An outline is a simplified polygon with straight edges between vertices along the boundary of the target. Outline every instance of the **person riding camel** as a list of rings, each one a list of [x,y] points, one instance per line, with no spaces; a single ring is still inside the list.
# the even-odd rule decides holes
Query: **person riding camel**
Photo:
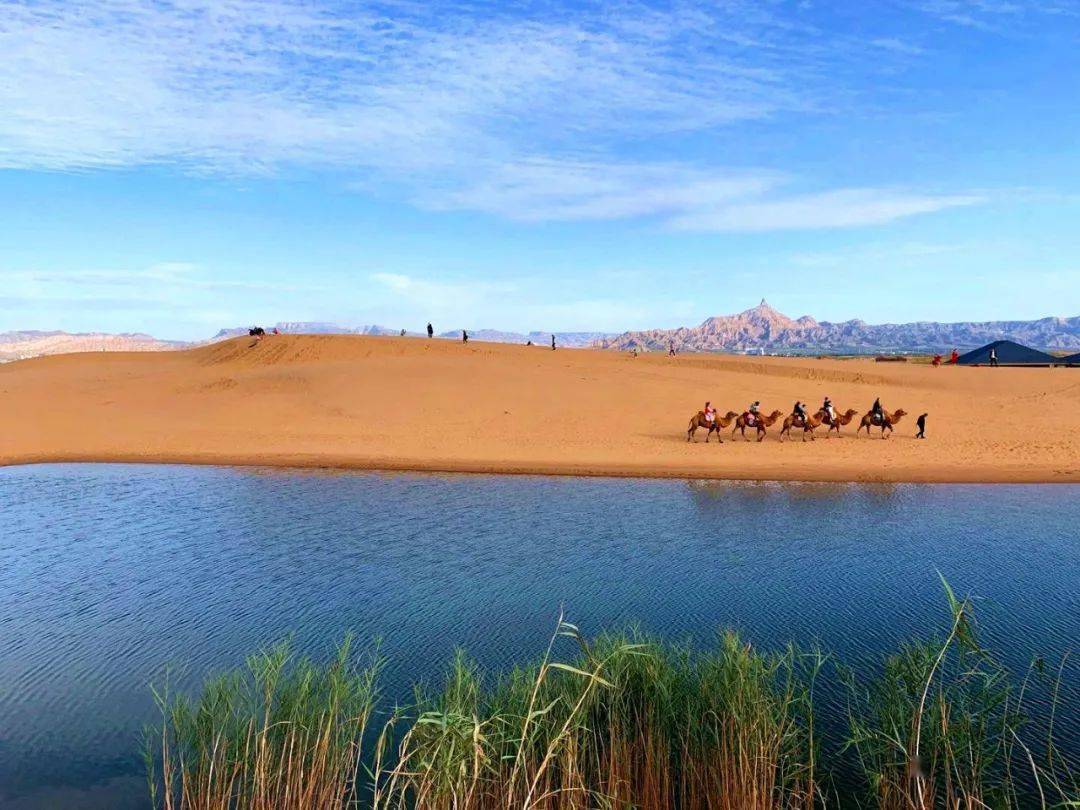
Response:
[[[872,422],[875,424],[883,424],[884,420],[884,412],[880,402],[880,398],[876,398],[871,410],[872,418]]]
[[[826,414],[831,423],[835,421],[835,410],[830,397],[826,396],[822,405],[822,409]]]
[[[708,400],[705,404],[704,413],[706,421],[711,423],[715,420],[716,409],[712,407],[710,402]]]
[[[801,401],[796,401],[793,410],[793,415],[797,417],[800,424],[805,425],[808,420],[804,405]]]
[[[759,414],[760,401],[755,401],[749,405],[747,413],[748,418],[746,422],[750,425],[754,425],[760,417]]]

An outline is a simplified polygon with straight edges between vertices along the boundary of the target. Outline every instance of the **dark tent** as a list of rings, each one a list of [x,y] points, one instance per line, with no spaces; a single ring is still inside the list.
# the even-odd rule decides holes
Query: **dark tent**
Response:
[[[996,350],[997,362],[1001,365],[1051,365],[1061,360],[1043,352],[1023,346],[1012,341],[1000,340],[988,344],[982,347],[961,355],[957,361],[959,365],[988,365],[990,361],[990,353],[992,349]]]

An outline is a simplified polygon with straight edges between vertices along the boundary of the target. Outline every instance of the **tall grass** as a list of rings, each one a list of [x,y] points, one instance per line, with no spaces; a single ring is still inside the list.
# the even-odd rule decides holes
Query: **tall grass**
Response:
[[[869,804],[882,810],[928,810],[932,808],[961,808],[1080,807],[1080,792],[1066,760],[1055,753],[1052,719],[1041,765],[1019,734],[1025,726],[1024,697],[1028,676],[1018,686],[1010,674],[978,641],[969,600],[958,600],[947,583],[942,580],[952,616],[948,634],[938,641],[916,641],[903,645],[899,652],[886,658],[880,677],[863,687],[847,676],[851,701],[849,746],[855,750],[867,785]],[[1056,703],[1057,683],[1051,703]]]
[[[197,700],[163,691],[155,693],[163,715],[163,724],[155,732],[146,752],[151,795],[155,805],[171,810],[182,808],[276,810],[283,808],[341,808],[353,806],[361,757],[361,744],[376,701],[377,661],[358,667],[351,654],[351,639],[346,638],[333,660],[323,666],[291,655],[287,641],[248,658],[244,666],[208,681]]]
[[[287,644],[250,658],[244,667],[209,681],[198,699],[161,693],[162,723],[148,738],[151,791],[155,806],[171,810],[365,807],[374,810],[438,810],[639,808],[643,810],[801,810],[834,805],[815,728],[814,693],[826,659],[789,648],[772,654],[757,650],[730,632],[706,650],[671,644],[635,631],[603,635],[591,643],[561,617],[544,654],[534,663],[491,678],[462,652],[455,655],[440,686],[417,687],[410,703],[373,725],[379,662],[355,663],[348,640],[324,666],[291,655]],[[1022,742],[1025,679],[1018,687],[976,640],[968,602],[957,601],[946,585],[953,621],[939,642],[912,642],[884,661],[879,676],[865,684],[849,676],[849,746],[865,783],[866,805],[887,810],[1079,807],[1080,791],[1052,737],[1035,753]],[[842,762],[841,750],[831,750],[824,762]]]
[[[698,653],[633,633],[604,636],[589,646],[574,627],[561,622],[559,634],[576,639],[581,655],[571,664],[551,662],[551,648],[537,666],[517,670],[485,690],[476,667],[459,655],[441,691],[417,694],[415,716],[391,758],[395,764],[380,775],[374,805],[378,808],[586,808],[609,807],[668,808],[812,808],[816,791],[809,689],[803,660],[793,650],[777,656],[760,654],[729,633],[714,650]]]

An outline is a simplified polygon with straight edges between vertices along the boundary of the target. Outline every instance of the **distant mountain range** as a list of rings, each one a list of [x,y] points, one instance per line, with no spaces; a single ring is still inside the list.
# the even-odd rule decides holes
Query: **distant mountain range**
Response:
[[[332,334],[399,335],[402,330],[376,325],[368,325],[352,328],[329,322],[280,322],[271,327],[266,327],[268,331],[275,328],[285,334]],[[467,330],[471,340],[505,343],[517,343],[524,344],[530,341],[537,344],[550,342],[552,333],[535,331],[527,333],[521,333],[487,329],[471,329]],[[591,332],[555,332],[558,346],[577,348],[592,346],[598,341],[613,337],[613,333]],[[248,334],[248,326],[221,330],[211,338],[210,342]],[[437,333],[437,337],[447,339],[461,339],[462,329]],[[405,332],[410,336],[422,336],[421,332]]]
[[[1039,319],[1034,321],[1005,321],[946,323],[926,322],[872,325],[856,319],[840,323],[820,322],[807,315],[794,319],[775,310],[763,300],[758,306],[734,315],[711,317],[696,327],[625,332],[619,335],[597,332],[556,332],[557,345],[568,348],[594,347],[621,350],[667,351],[673,343],[678,351],[789,354],[860,354],[881,352],[920,353],[971,349],[999,339],[1007,339],[1039,349],[1077,351],[1080,347],[1080,317]],[[146,334],[69,333],[60,331],[19,331],[0,333],[0,362],[52,354],[94,351],[164,351],[223,340],[248,333],[247,326],[223,329],[207,340],[191,342],[161,340]],[[377,325],[350,327],[328,322],[280,322],[268,328],[284,333],[398,335],[400,330]],[[547,345],[552,335],[548,332],[515,333],[488,329],[469,330],[470,338],[479,341]],[[461,330],[438,333],[440,339],[460,339]]]
[[[99,351],[161,351],[182,348],[189,344],[183,342],[160,340],[147,334],[137,333],[111,334],[105,333],[69,333],[61,331],[14,331],[0,334],[0,363],[44,355]]]
[[[110,334],[106,333],[71,333],[60,331],[16,331],[0,333],[0,363],[46,355],[96,351],[159,351],[180,349],[248,334],[249,326],[222,329],[207,340],[190,342],[162,340],[143,333]],[[274,329],[287,334],[330,334],[399,335],[401,330],[377,325],[349,327],[329,322],[281,322],[265,328],[269,331]],[[469,329],[470,340],[524,344],[531,340],[534,344],[548,344],[552,333],[544,332],[516,333],[487,329]],[[612,337],[611,333],[589,332],[555,332],[557,342],[560,347],[579,348],[593,345],[599,340]],[[438,333],[437,337],[444,339],[461,339],[461,330]],[[412,336],[422,336],[420,332],[408,332]]]
[[[667,351],[673,343],[678,351],[705,352],[739,352],[789,354],[897,352],[906,353],[946,352],[955,347],[961,350],[974,348],[999,339],[1008,339],[1039,349],[1075,350],[1080,348],[1080,318],[1045,318],[1033,321],[1002,321],[949,323],[923,322],[873,325],[857,319],[838,323],[820,322],[809,316],[794,319],[777,311],[764,300],[757,306],[734,315],[711,317],[699,326],[628,332],[598,341],[596,345],[602,348]]]

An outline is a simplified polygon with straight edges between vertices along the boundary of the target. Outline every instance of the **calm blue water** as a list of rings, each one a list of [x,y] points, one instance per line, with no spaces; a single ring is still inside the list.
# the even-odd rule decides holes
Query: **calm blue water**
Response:
[[[891,486],[715,483],[555,478],[312,473],[156,466],[61,465],[0,469],[0,807],[142,807],[146,796],[139,751],[141,726],[156,717],[148,685],[173,666],[173,683],[188,684],[291,632],[302,649],[325,653],[350,628],[363,639],[381,636],[391,695],[413,677],[436,677],[454,646],[465,645],[483,663],[494,667],[537,654],[547,640],[560,604],[587,633],[632,622],[667,635],[708,640],[719,627],[736,626],[758,645],[816,641],[850,664],[892,647],[901,639],[935,631],[948,621],[937,570],[960,592],[976,594],[984,639],[1021,669],[1034,654],[1056,659],[1080,639],[1080,486]],[[1059,723],[1076,739],[1080,707],[1076,700]]]

